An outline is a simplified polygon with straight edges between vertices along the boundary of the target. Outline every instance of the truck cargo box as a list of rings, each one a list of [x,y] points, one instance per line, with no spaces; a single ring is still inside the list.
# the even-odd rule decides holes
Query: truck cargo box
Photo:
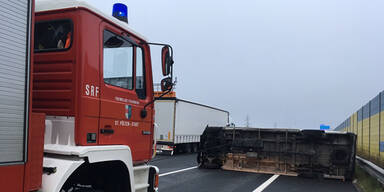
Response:
[[[328,132],[317,130],[281,129],[238,128],[220,127],[207,127],[202,136],[200,142],[200,151],[198,155],[198,162],[200,167],[205,168],[220,168],[228,170],[275,174],[297,176],[297,175],[323,177],[343,179],[351,179],[354,173],[356,148],[356,135],[352,133]]]
[[[168,152],[172,154],[175,147],[182,151],[188,152],[193,151],[197,151],[197,147],[200,140],[200,137],[207,125],[212,126],[225,126],[228,124],[229,112],[223,110],[208,106],[175,98],[166,98],[155,101],[155,122],[157,126],[156,132],[157,146],[158,152]]]

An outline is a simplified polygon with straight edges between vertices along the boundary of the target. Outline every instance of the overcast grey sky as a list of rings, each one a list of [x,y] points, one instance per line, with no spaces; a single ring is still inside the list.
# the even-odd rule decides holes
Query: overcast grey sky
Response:
[[[228,110],[234,123],[239,126],[244,125],[247,113],[252,127],[273,127],[276,123],[277,127],[318,128],[321,123],[329,124],[334,127],[384,89],[383,79],[384,71],[384,2],[380,0],[375,1],[365,0],[250,0],[246,1],[208,0],[179,1],[173,0],[120,0],[128,4],[130,26],[151,41],[169,43],[175,48],[175,70],[178,82],[176,91],[179,98],[194,101]],[[88,0],[97,7],[110,14],[112,3],[119,0]],[[157,54],[153,59],[155,80],[160,81],[160,69]]]

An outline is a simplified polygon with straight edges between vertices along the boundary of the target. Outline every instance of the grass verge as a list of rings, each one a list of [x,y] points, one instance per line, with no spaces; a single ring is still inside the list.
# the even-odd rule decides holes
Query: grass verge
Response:
[[[356,165],[355,173],[355,177],[357,180],[357,184],[360,190],[362,190],[362,192],[384,192],[384,189],[382,185],[373,177],[363,170],[360,166]]]

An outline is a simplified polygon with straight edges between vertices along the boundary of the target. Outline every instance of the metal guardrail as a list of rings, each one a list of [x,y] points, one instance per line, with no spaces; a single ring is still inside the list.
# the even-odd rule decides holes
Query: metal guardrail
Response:
[[[384,169],[378,166],[373,163],[358,156],[356,156],[356,158],[358,165],[362,168],[369,174],[373,177],[377,179],[383,186],[384,184]]]

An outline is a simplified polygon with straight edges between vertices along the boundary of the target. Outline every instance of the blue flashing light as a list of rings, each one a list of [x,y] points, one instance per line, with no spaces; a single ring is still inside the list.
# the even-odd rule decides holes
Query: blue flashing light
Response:
[[[112,16],[113,15],[115,17],[120,20],[128,23],[128,8],[125,4],[119,3],[115,3],[113,6]]]
[[[320,126],[320,130],[329,130],[330,128],[330,126],[328,125],[321,124]]]

